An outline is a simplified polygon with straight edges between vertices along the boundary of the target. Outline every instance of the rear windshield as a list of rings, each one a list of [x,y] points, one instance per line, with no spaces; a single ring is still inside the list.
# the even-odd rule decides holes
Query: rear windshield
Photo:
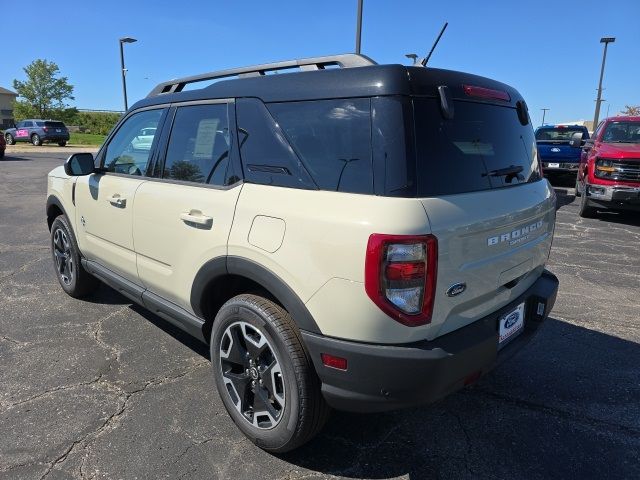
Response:
[[[549,128],[541,128],[536,131],[536,141],[556,141],[569,142],[571,138],[574,133],[581,133],[586,134],[585,129],[579,128],[564,128],[553,127]]]
[[[530,124],[523,126],[520,122],[515,108],[458,100],[454,102],[454,118],[450,120],[443,119],[437,99],[414,99],[414,114],[417,161],[417,196],[431,196],[464,193],[513,186],[518,184],[536,181],[541,178],[533,129]]]
[[[53,121],[45,121],[44,124],[45,127],[52,128],[65,128],[65,126],[63,122]]]

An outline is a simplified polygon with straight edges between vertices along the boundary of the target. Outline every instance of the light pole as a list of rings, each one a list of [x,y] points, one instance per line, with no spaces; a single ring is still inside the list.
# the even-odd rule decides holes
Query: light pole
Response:
[[[604,43],[603,57],[602,62],[599,83],[597,96],[593,127],[594,132],[598,125],[600,109],[602,100],[601,101],[602,89],[602,84],[605,66],[606,57],[608,44],[615,42],[615,37],[604,37],[600,39],[600,43]]]
[[[543,112],[543,116],[541,126],[544,126],[545,122],[546,111],[548,111],[551,109],[547,108],[541,108],[541,109]]]
[[[120,54],[121,66],[122,82],[123,88],[124,101],[125,113],[128,109],[128,106],[126,84],[126,78],[125,80],[126,72],[124,60],[123,45],[125,43],[133,43],[137,41],[137,40],[131,37],[124,37],[119,39]]]
[[[356,44],[355,53],[360,55],[361,49],[361,38],[362,24],[362,20],[363,0],[358,0],[357,16],[356,39]]]

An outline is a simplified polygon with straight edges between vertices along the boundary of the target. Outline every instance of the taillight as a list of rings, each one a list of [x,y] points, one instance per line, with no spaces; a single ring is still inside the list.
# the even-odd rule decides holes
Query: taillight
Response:
[[[365,290],[373,302],[387,314],[397,321],[407,326],[418,326],[430,323],[433,310],[437,270],[437,238],[432,235],[398,235],[372,234],[368,241],[365,266]]]
[[[43,130],[45,133],[48,132],[48,128],[47,127],[43,127]]]
[[[475,97],[484,98],[488,98],[506,101],[509,102],[511,99],[509,93],[505,91],[486,88],[477,86],[467,85],[463,85],[463,89],[466,95]]]

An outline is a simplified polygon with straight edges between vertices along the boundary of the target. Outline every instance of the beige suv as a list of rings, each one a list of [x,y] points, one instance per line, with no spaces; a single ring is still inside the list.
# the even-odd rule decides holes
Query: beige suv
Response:
[[[559,284],[545,268],[553,237],[556,196],[541,173],[527,107],[517,91],[504,84],[478,76],[430,68],[378,64],[359,55],[338,55],[215,72],[162,83],[127,112],[96,155],[75,154],[48,175],[47,214],[54,262],[61,287],[72,297],[90,295],[99,280],[210,345],[213,375],[223,403],[240,430],[260,447],[273,452],[292,450],[314,436],[322,427],[331,408],[351,411],[374,412],[431,402],[475,381],[531,338],[551,311]],[[186,85],[209,81],[204,88],[183,90]]]

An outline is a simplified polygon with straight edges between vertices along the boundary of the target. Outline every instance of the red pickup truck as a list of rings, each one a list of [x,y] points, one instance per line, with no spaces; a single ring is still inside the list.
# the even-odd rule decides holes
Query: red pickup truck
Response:
[[[640,117],[619,116],[605,119],[598,126],[592,138],[586,141],[583,147],[576,184],[576,196],[581,197],[579,213],[581,217],[590,218],[596,216],[598,210],[623,210],[640,211]]]

